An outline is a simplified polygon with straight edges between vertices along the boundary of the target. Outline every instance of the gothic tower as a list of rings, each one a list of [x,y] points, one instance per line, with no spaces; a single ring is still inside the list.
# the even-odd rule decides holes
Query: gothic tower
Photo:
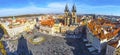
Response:
[[[77,24],[77,17],[76,12],[76,8],[75,3],[72,8],[72,12],[69,11],[68,6],[67,4],[66,4],[64,12],[64,24],[68,26],[75,24]]]
[[[72,8],[72,22],[73,24],[77,24],[77,17],[76,12],[76,8],[75,3]]]
[[[69,27],[72,23],[72,15],[70,11],[69,10],[68,15],[67,20],[68,18],[67,22],[67,24]]]
[[[65,25],[67,25],[68,21],[67,23],[68,18],[69,8],[68,10],[68,5],[66,4],[64,12],[65,17],[64,22]]]

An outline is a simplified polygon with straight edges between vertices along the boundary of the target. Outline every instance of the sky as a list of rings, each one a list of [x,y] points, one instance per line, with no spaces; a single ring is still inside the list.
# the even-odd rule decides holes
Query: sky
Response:
[[[64,9],[66,4],[68,4],[69,9],[71,12],[71,9],[74,3],[76,5],[77,13],[78,14],[96,14],[111,15],[115,15],[120,16],[120,0],[0,0],[0,16],[12,16],[17,15],[32,14],[41,14],[56,13],[64,13]]]

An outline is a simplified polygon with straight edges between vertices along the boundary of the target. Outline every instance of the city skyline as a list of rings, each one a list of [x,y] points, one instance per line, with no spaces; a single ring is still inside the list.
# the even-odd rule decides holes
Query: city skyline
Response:
[[[14,0],[4,0],[0,1],[0,11],[1,15],[0,16],[12,16],[17,15],[32,14],[40,14],[44,13],[42,14],[53,13],[64,13],[64,9],[66,4],[68,4],[69,9],[71,10],[71,9],[74,3],[76,6],[77,10],[77,14],[96,14],[111,15],[116,15],[120,16],[120,6],[119,2],[120,2],[119,0],[113,0],[115,1],[109,0],[99,0],[101,1],[93,0],[65,0],[67,1],[61,0],[56,0],[58,1],[52,0],[45,0],[47,1],[41,0],[16,0],[18,1]]]

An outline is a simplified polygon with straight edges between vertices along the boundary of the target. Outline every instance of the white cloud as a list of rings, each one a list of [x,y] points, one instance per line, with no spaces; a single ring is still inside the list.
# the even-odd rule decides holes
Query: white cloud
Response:
[[[38,7],[33,4],[35,3],[31,3],[30,2],[31,6],[20,8],[8,8],[0,9],[0,11],[1,15],[0,16],[11,16],[17,15],[28,14],[35,14],[46,13],[44,14],[49,13],[63,13],[64,11],[64,9],[65,3],[52,3],[48,4],[48,6],[44,8]]]
[[[55,8],[65,8],[63,7],[67,4],[65,3],[60,3],[54,2],[56,3],[52,3],[48,4],[48,7],[52,8],[50,7]]]

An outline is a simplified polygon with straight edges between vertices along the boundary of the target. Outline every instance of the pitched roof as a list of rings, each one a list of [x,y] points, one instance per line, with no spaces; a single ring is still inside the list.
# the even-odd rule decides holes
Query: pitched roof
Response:
[[[108,44],[109,45],[115,48],[117,48],[120,40],[120,35],[119,33],[116,37],[107,42]]]
[[[88,27],[92,33],[101,40],[107,39],[108,40],[112,39],[113,37],[115,37],[118,33],[120,31],[120,28],[114,29],[116,25],[109,21],[103,19],[102,20],[96,19],[96,20],[92,20],[90,23],[88,23]],[[105,24],[106,26],[108,25],[108,26],[114,27],[111,29],[111,32],[107,31],[108,30],[103,28],[104,25],[103,24]],[[104,31],[107,31],[108,32],[107,34],[104,33]],[[107,25],[106,24],[107,24]],[[108,24],[109,24],[109,25]],[[102,29],[103,29],[103,30]]]
[[[66,4],[64,12],[69,12],[68,5]]]
[[[76,12],[76,8],[75,3],[72,8],[72,12]]]

